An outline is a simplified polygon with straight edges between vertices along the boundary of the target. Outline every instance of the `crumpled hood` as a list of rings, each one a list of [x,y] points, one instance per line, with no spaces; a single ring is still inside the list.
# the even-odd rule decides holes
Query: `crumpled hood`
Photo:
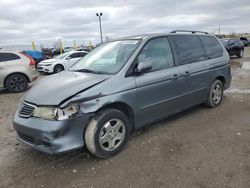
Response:
[[[43,78],[28,91],[24,97],[24,101],[32,103],[38,105],[51,105],[55,106],[58,105],[64,100],[76,94],[77,93],[89,88],[92,86],[97,84],[105,80],[111,76],[107,75],[104,75],[85,73],[68,71],[65,71]]]

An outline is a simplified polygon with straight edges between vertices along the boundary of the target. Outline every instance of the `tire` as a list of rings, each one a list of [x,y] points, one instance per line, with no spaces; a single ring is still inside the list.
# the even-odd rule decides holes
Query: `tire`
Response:
[[[85,131],[84,137],[86,146],[89,151],[94,155],[99,158],[103,158],[104,159],[109,158],[115,155],[121,151],[124,147],[129,139],[130,131],[130,126],[129,121],[126,115],[122,112],[118,110],[114,109],[108,109],[101,111],[95,115],[95,116],[90,122],[87,127]]]
[[[56,73],[58,73],[64,70],[64,67],[61,65],[56,65],[54,68],[53,72]]]
[[[213,83],[210,89],[208,98],[206,104],[209,107],[213,108],[219,106],[221,104],[223,97],[223,85],[221,81],[216,79]]]
[[[13,74],[9,76],[8,76],[5,81],[5,85],[9,92],[16,93],[25,91],[28,87],[28,82],[29,82],[26,76],[22,74]]]
[[[244,53],[244,49],[243,51],[242,49],[238,55],[239,58],[243,57]]]

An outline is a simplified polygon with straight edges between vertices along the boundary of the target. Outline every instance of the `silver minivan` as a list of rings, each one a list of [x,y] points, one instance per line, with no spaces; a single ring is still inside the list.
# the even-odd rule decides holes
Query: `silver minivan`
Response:
[[[13,123],[19,140],[41,151],[51,154],[61,153],[85,147],[94,155],[101,158],[108,158],[120,152],[125,145],[132,131],[204,102],[208,107],[217,107],[221,103],[223,96],[223,91],[229,87],[231,82],[231,76],[228,53],[215,36],[202,32],[174,31],[167,34],[153,34],[141,35],[123,38],[104,43],[83,58],[71,67],[69,71],[65,71],[42,79],[32,88],[26,94],[22,99],[14,117]]]

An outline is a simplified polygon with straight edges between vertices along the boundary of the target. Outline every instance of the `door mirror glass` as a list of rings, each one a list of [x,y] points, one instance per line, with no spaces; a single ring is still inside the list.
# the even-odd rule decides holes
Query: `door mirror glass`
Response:
[[[143,61],[141,62],[140,62],[137,64],[137,68],[135,69],[135,73],[140,74],[147,72],[149,72],[152,68],[152,62],[148,61]]]

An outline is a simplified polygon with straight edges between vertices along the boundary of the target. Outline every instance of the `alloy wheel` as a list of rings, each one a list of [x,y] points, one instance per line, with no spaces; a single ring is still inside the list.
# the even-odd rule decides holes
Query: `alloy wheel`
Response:
[[[99,136],[99,143],[103,150],[108,151],[113,151],[119,147],[122,143],[125,137],[125,132],[126,132],[124,123],[121,120],[117,119],[112,119],[110,120],[104,124],[104,125],[101,129]]]
[[[23,90],[24,89],[26,85],[26,81],[21,77],[16,76],[14,77],[10,80],[10,86],[12,90],[18,92]]]
[[[212,92],[212,99],[215,104],[219,104],[221,100],[222,96],[222,89],[220,85],[221,84],[216,83],[218,84],[215,84],[215,85]]]

